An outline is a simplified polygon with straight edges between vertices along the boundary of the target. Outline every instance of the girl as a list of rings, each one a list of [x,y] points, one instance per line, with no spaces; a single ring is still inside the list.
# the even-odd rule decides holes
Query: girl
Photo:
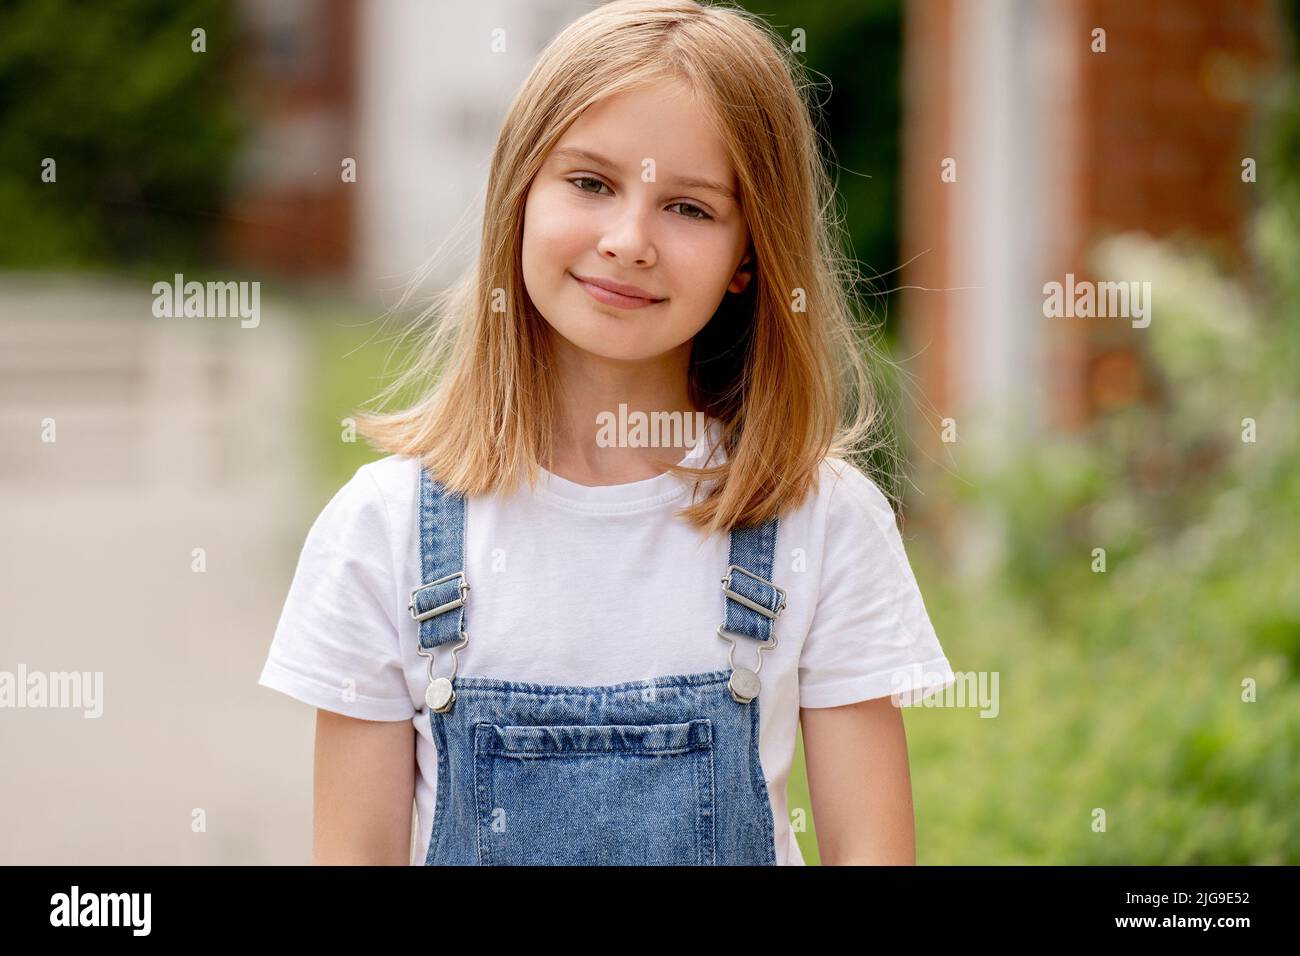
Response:
[[[796,83],[797,67],[762,21],[742,11],[681,0],[615,0],[573,22],[544,52],[506,116],[489,174],[481,248],[475,267],[441,301],[429,348],[392,392],[435,370],[439,378],[414,408],[362,417],[360,431],[389,456],[361,467],[318,516],[308,535],[260,683],[317,706],[314,855],[316,863],[802,865],[785,792],[800,721],[823,863],[915,863],[908,763],[900,707],[954,681],[908,564],[889,501],[856,465],[878,418],[827,211],[833,191],[818,158],[816,131]],[[412,792],[419,822],[410,856]]]

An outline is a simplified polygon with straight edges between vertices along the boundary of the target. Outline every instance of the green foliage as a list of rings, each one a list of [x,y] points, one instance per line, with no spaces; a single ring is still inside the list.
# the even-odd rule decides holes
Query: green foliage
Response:
[[[379,411],[375,398],[411,362],[420,343],[404,319],[376,315],[361,304],[334,297],[302,298],[300,308],[312,317],[303,329],[309,338],[314,369],[313,386],[306,400],[305,419],[311,426],[310,444],[314,456],[315,492],[326,499],[355,474],[357,467],[384,456],[357,433],[354,441],[343,441],[344,420],[362,411]],[[406,407],[423,396],[409,389],[398,395],[386,410]]]
[[[0,232],[0,265],[31,268],[97,267],[152,260],[182,266],[207,260],[228,172],[240,134],[222,64],[232,45],[230,5],[214,0],[118,0],[101,4],[54,0],[6,4],[0,36],[0,167],[0,220],[13,227]],[[205,28],[207,52],[191,52],[191,29]],[[42,163],[47,156],[57,162],[57,182],[42,182]]]
[[[1155,306],[1151,326],[1142,333],[1160,387],[1158,401],[1108,415],[1083,435],[1050,438],[1001,463],[962,461],[954,489],[963,513],[986,513],[1003,529],[1005,546],[977,579],[953,582],[920,558],[917,573],[953,669],[1000,671],[1001,711],[991,720],[967,707],[910,714],[922,862],[964,863],[1293,864],[1300,858],[1300,557],[1294,539],[1300,524],[1300,314],[1300,219],[1290,198],[1300,174],[1284,147],[1300,129],[1300,96],[1293,95],[1277,114],[1263,164],[1271,181],[1253,233],[1263,288],[1223,274],[1197,250],[1124,235],[1098,244],[1095,263],[1100,278],[1151,278]],[[1092,571],[1093,548],[1106,549],[1106,572]],[[1105,832],[1093,831],[1094,809],[1105,810]],[[1244,441],[1246,418],[1255,420],[1256,441]],[[1242,700],[1252,682],[1257,700]]]

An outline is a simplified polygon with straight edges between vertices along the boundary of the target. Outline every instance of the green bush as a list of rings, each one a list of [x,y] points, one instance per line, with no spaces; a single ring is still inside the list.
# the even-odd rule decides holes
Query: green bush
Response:
[[[116,0],[98,5],[59,0],[33,1],[6,5],[0,39],[0,210],[0,220],[11,227],[0,231],[0,265],[25,268],[103,267],[156,260],[180,266],[209,260],[227,177],[241,133],[223,65],[232,46],[230,5],[214,0]],[[191,51],[191,29],[206,30],[206,52]],[[55,159],[57,178],[52,184],[41,180],[44,159]]]
[[[1295,136],[1300,97],[1291,96],[1274,130],[1269,201],[1258,211],[1253,236],[1263,284],[1226,276],[1196,250],[1127,235],[1098,244],[1094,265],[1099,278],[1150,278],[1156,304],[1151,325],[1141,333],[1158,383],[1158,400],[1104,416],[1083,436],[1049,438],[1000,463],[962,459],[950,491],[963,513],[985,513],[1003,529],[1005,546],[976,579],[954,581],[918,553],[918,575],[953,669],[1000,672],[1001,708],[994,720],[965,707],[912,712],[908,727],[919,772],[915,780],[921,861],[943,863],[1297,864],[1300,860],[1300,559],[1295,540],[1300,523],[1300,360],[1300,216],[1284,196],[1293,195],[1298,173],[1278,145]],[[1106,549],[1106,573],[1093,572],[1093,548]],[[1256,441],[1243,441],[1245,418],[1255,419]],[[1094,808],[1105,810],[1105,832],[1093,830]],[[1257,700],[1243,700],[1250,682]]]

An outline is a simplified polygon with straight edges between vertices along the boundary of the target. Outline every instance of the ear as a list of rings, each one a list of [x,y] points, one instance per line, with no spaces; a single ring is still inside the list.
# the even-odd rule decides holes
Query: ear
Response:
[[[746,253],[727,288],[729,292],[738,293],[743,292],[754,277],[752,248]]]

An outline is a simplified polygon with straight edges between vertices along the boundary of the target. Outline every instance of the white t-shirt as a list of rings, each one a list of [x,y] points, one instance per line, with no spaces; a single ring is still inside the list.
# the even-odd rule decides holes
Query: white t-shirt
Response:
[[[513,495],[471,496],[466,505],[467,644],[459,654],[458,674],[552,684],[600,685],[727,668],[728,643],[716,636],[725,609],[721,578],[729,562],[726,535],[705,537],[671,512],[689,502],[690,484],[668,473],[632,483],[589,488],[544,471],[534,495],[524,481]],[[912,704],[955,681],[923,604],[889,503],[873,482],[846,461],[828,458],[822,462],[818,490],[779,520],[772,579],[787,592],[787,607],[775,624],[776,645],[762,654],[759,754],[774,813],[776,860],[784,866],[805,863],[790,828],[786,789],[801,708],[832,707],[894,694]],[[418,733],[416,801],[419,841],[411,863],[422,864],[427,854],[437,783],[437,761],[426,709],[427,659],[417,654],[418,625],[407,611],[410,591],[422,583],[418,539],[419,464],[413,457],[389,456],[362,466],[325,507],[309,530],[259,683],[319,708],[374,721],[412,720]],[[715,422],[708,441],[698,442],[681,463],[699,465],[718,440]],[[738,640],[735,665],[754,668],[757,643]],[[450,673],[450,644],[438,651],[435,674]]]

